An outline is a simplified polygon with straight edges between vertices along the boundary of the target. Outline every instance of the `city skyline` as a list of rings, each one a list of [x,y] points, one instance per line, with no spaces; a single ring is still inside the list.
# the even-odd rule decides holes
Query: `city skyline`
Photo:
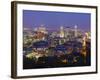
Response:
[[[83,66],[90,66],[91,62],[91,48],[90,50],[91,44],[90,25],[90,14],[84,13],[80,13],[62,12],[54,12],[48,11],[50,12],[44,11],[36,11],[24,10],[23,13],[23,24],[24,28],[23,33],[23,69],[27,69],[42,68],[51,68],[58,67]]]
[[[77,25],[79,29],[86,31],[90,31],[90,27],[91,25],[90,21],[91,15],[88,13],[79,13],[65,12],[58,12],[44,11],[35,11],[27,10],[23,10],[23,27],[26,28],[33,28],[31,29],[38,27],[40,27],[42,25],[46,27],[47,29],[52,30],[50,29],[57,30],[58,30],[60,26],[64,26],[65,28],[68,27],[74,28],[75,25]]]

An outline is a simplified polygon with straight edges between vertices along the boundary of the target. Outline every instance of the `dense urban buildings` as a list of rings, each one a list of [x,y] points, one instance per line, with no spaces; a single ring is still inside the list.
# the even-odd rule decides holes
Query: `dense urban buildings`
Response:
[[[89,66],[91,65],[91,31],[91,14],[89,13],[72,12],[54,11],[43,11],[27,10],[23,10],[23,69],[27,69],[42,68],[51,68],[64,67]]]
[[[24,69],[43,68],[63,67],[76,66],[87,66],[91,65],[90,61],[91,59],[90,54],[91,56],[91,49],[90,51],[91,43],[91,36],[89,31],[80,30],[77,25],[71,27],[63,26],[59,26],[57,30],[49,30],[45,25],[41,25],[38,27],[33,27],[33,29],[29,28],[24,28],[23,37],[23,67]]]

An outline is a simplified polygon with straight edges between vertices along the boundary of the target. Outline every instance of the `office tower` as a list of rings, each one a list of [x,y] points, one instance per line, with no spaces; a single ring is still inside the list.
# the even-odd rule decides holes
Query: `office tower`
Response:
[[[75,37],[77,37],[78,33],[77,32],[77,25],[74,26]]]
[[[63,38],[64,36],[64,29],[62,25],[60,28],[60,37]]]

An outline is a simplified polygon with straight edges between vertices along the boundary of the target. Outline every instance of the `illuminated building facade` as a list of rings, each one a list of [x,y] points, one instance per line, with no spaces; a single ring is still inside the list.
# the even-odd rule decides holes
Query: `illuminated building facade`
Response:
[[[65,35],[64,32],[64,27],[62,25],[60,28],[60,34],[59,34],[62,39]]]

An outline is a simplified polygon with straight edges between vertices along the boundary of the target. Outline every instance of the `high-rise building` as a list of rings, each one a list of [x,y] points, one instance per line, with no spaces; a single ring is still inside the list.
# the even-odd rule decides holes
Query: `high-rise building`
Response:
[[[63,38],[64,36],[64,29],[62,25],[60,28],[60,37]]]
[[[75,33],[75,37],[77,37],[78,33],[77,32],[77,25],[75,25],[74,28]]]
[[[38,29],[38,31],[46,34],[47,32],[46,27],[43,26],[45,25],[41,25]]]

